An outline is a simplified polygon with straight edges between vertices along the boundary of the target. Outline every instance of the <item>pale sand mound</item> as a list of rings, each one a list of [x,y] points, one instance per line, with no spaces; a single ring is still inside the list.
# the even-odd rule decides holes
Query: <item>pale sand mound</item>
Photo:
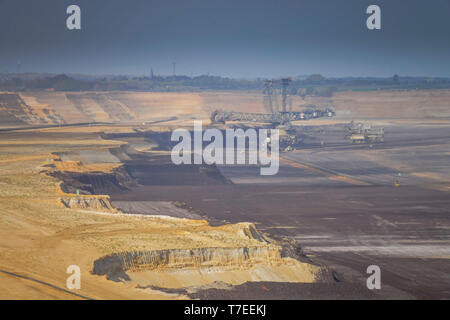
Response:
[[[219,268],[199,269],[189,269],[174,271],[154,271],[132,272],[128,273],[131,282],[143,287],[150,286],[164,288],[185,288],[201,286],[210,286],[216,283],[223,283],[231,285],[238,285],[250,281],[290,282],[301,283],[312,283],[317,281],[319,271],[318,267],[289,258],[285,258],[284,260],[277,263],[269,264],[260,263],[247,268],[239,268],[226,270]]]

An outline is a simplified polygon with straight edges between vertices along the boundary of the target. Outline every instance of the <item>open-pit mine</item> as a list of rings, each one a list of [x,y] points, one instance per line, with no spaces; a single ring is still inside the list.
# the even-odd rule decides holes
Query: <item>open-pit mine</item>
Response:
[[[258,165],[173,164],[171,160],[171,132],[178,128],[192,129],[194,120],[202,120],[205,128],[266,128],[268,123],[235,118],[236,113],[262,114],[266,111],[261,93],[244,91],[184,93],[131,92],[0,92],[0,298],[7,299],[398,299],[450,299],[450,90],[396,91],[338,92],[331,97],[292,97],[291,118],[275,124],[281,131],[279,173],[271,176],[262,176]],[[367,268],[372,265],[380,266],[382,289],[370,290],[367,286]],[[80,266],[81,289],[67,289],[67,268],[72,265]],[[217,110],[230,117],[211,122],[211,114]],[[324,116],[316,117],[306,109],[316,106]]]

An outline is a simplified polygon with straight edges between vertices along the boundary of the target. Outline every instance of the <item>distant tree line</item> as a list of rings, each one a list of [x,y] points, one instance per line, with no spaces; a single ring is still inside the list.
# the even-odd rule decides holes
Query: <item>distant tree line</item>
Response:
[[[91,83],[82,80],[78,80],[73,78],[66,75],[55,75],[57,76],[45,77],[41,77],[29,79],[24,79],[20,77],[16,76],[9,79],[4,80],[0,82],[0,89],[6,91],[30,91],[37,90],[52,89],[56,91],[83,91],[92,89]]]
[[[183,75],[171,76],[144,76],[140,77],[126,76],[110,76],[106,77],[94,76],[88,77],[61,75],[45,75],[35,74],[31,76],[26,74],[14,75],[0,74],[0,91],[32,91],[43,90],[66,91],[132,91],[181,92],[213,90],[264,90],[264,79],[237,79],[208,75],[203,75],[191,77]],[[292,79],[289,89],[289,93],[303,97],[310,96],[330,97],[337,91],[355,90],[359,91],[380,90],[404,90],[450,88],[450,78],[402,77],[397,75],[387,78],[377,78],[373,77],[359,78],[350,77],[338,78],[326,78],[319,74],[306,77]]]

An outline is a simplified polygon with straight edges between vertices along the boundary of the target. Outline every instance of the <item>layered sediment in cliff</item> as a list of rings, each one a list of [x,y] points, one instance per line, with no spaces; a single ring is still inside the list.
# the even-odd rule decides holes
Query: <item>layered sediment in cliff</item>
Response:
[[[232,267],[242,267],[249,264],[258,263],[281,259],[280,252],[277,247],[245,247],[241,248],[207,248],[185,249],[174,249],[147,251],[125,252],[110,255],[99,259],[94,262],[93,273],[99,275],[107,275],[108,278],[113,280],[127,271],[135,272],[151,270],[161,270],[193,268]]]
[[[250,223],[241,223],[234,226],[237,232],[234,236],[240,238],[242,243],[247,243],[247,245],[226,247],[204,247],[200,248],[129,251],[109,254],[96,260],[93,265],[92,274],[104,276],[113,281],[130,281],[140,285],[153,285],[167,287],[184,287],[194,285],[204,285],[209,283],[222,282],[234,285],[248,281],[256,281],[260,280],[288,282],[315,282],[321,272],[321,268],[312,264],[300,261],[290,254],[286,254],[285,244],[279,244],[267,238]]]
[[[254,274],[269,281],[314,282],[320,273],[320,268],[316,266],[289,258],[282,258],[281,253],[282,249],[277,245],[264,246],[229,248],[219,248],[215,247],[187,249],[172,249],[148,251],[122,252],[102,257],[94,262],[92,273],[98,275],[105,275],[109,279],[115,281],[129,281],[137,277],[139,284],[154,283],[155,273],[175,280],[180,288],[187,275],[197,276],[202,274],[207,275],[204,279],[214,279],[235,284],[236,279],[240,274],[244,281],[239,282],[251,281]]]
[[[113,207],[109,200],[109,196],[104,196],[98,195],[96,196],[77,196],[61,197],[60,200],[63,205],[67,208],[74,209],[89,210],[103,212],[116,213],[120,211]]]

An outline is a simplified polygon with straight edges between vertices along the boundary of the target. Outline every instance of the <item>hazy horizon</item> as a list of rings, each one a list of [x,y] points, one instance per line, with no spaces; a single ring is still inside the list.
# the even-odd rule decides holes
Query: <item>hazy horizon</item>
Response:
[[[412,0],[407,3],[399,0],[381,1],[355,0],[337,1],[329,0],[277,1],[273,0],[219,1],[215,0],[163,1],[134,0],[130,2],[112,0],[107,3],[99,0],[55,1],[48,0],[20,2],[12,0],[0,0],[0,72],[16,73],[19,60],[22,73],[58,73],[89,75],[149,75],[151,67],[156,75],[173,75],[172,63],[176,61],[176,74],[191,76],[210,75],[248,79],[320,74],[326,77],[390,77],[394,75],[424,77],[450,77],[450,43],[447,39],[450,29],[447,21],[450,11],[450,2],[443,0],[424,1]],[[66,9],[71,3],[81,6],[82,30],[70,31],[65,27]],[[365,25],[367,6],[378,3],[382,11],[382,30],[368,30]]]
[[[288,77],[295,80],[306,80],[308,77],[318,75],[322,76],[327,80],[350,79],[379,79],[381,80],[393,78],[394,75],[399,76],[399,78],[407,79],[424,79],[428,78],[441,79],[450,79],[450,76],[437,76],[415,75],[408,75],[408,76],[396,74],[384,76],[350,76],[346,75],[340,76],[328,76],[323,74],[315,73],[304,75],[296,75],[286,74],[277,76],[259,77],[239,77],[227,76],[219,74],[197,74],[176,74],[176,77],[189,77],[191,78],[205,76],[209,76],[227,78],[237,80],[247,80],[251,81],[269,79],[280,79],[284,77]],[[53,73],[49,72],[22,72],[18,74],[17,72],[0,72],[0,74],[5,75],[23,76],[32,75],[46,76],[51,77],[61,75],[66,75],[70,77],[81,78],[89,78],[96,79],[106,77],[106,78],[123,77],[134,77],[138,78],[145,77],[149,77],[149,73],[134,73],[136,74],[128,73],[116,74],[110,73],[96,74],[64,72],[57,72]],[[162,74],[154,73],[154,76],[159,77],[164,77],[169,78],[174,76],[171,74]]]

